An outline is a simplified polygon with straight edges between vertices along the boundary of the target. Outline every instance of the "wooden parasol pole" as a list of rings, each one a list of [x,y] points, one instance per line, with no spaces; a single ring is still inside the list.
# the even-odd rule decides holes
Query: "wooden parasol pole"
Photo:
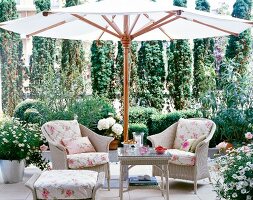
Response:
[[[129,50],[131,42],[130,38],[126,36],[123,36],[121,40],[123,48],[124,56],[124,98],[123,96],[124,104],[124,141],[127,141],[128,139],[128,134],[129,116],[129,58]]]

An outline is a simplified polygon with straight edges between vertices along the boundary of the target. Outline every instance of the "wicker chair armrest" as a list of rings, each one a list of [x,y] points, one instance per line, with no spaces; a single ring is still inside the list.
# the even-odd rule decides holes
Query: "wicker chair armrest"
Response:
[[[33,198],[34,200],[37,199],[36,191],[34,187],[34,184],[39,177],[40,175],[40,173],[34,173],[36,174],[32,174],[34,175],[29,179],[28,180],[25,184],[25,186],[29,188],[32,192]]]
[[[68,169],[67,160],[67,152],[65,147],[59,144],[55,143],[49,142],[50,152],[52,160],[53,169]]]
[[[209,145],[209,141],[205,140],[201,142],[197,145],[195,153],[196,155],[196,163],[197,167],[200,167],[207,166],[208,152]]]
[[[109,152],[109,145],[114,139],[113,137],[103,136],[96,133],[86,127],[82,125],[80,125],[81,132],[82,136],[88,136],[92,144],[98,153],[99,152]]]
[[[162,132],[154,135],[148,136],[147,139],[151,141],[153,147],[155,147],[159,145],[163,146],[167,148],[172,148],[174,143],[176,130],[177,126],[177,122],[166,129]]]

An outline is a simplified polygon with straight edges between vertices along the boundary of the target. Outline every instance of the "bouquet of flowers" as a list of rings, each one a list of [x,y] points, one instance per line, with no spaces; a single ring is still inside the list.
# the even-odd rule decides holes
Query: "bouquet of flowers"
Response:
[[[253,200],[253,144],[249,144],[233,150],[227,152],[227,155],[219,157],[216,163],[216,168],[217,174],[219,178],[216,182],[215,186],[215,190],[220,198],[231,200],[242,200],[240,199],[249,200]]]
[[[104,135],[109,136],[111,136],[115,138],[116,139],[120,139],[123,131],[123,128],[121,124],[117,123],[115,119],[113,117],[109,117],[107,118],[106,118],[99,120],[97,126],[98,130],[103,131],[104,131]]]

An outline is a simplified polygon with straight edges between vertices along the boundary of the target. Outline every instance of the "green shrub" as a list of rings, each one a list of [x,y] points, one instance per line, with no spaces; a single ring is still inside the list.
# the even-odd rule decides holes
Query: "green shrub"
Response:
[[[40,121],[36,121],[36,122],[41,124],[47,121],[46,117],[48,112],[48,110],[44,103],[38,100],[26,99],[28,100],[23,101],[17,105],[14,111],[14,117],[17,118],[22,121],[29,122],[29,120],[33,120],[29,117],[30,114],[35,116],[36,115],[37,117],[37,119],[35,120],[39,120],[38,116],[40,116]],[[28,111],[25,115],[25,112],[29,109],[33,109],[33,112],[31,113],[32,110]],[[36,110],[36,112],[34,111]],[[36,114],[34,113],[38,113]]]
[[[39,112],[37,109],[33,108],[31,108],[27,109],[24,113],[24,119],[27,123],[31,123],[33,124],[38,123],[38,124],[42,122],[43,121],[43,117]]]
[[[92,130],[95,131],[97,126],[97,123],[100,119],[108,117],[108,114],[111,113],[115,114],[115,111],[113,107],[106,99],[98,97],[88,97],[81,100],[77,101],[70,106],[68,115],[71,116],[77,116],[78,122],[88,127]]]
[[[147,124],[148,120],[150,119],[151,115],[156,114],[158,114],[158,112],[156,108],[150,107],[143,107],[138,106],[134,107],[131,107],[129,110],[129,122],[132,123],[140,123]]]
[[[132,139],[133,137],[133,132],[138,132],[138,133],[142,132],[144,133],[143,142],[144,144],[148,144],[147,143],[148,129],[146,125],[142,123],[131,123],[133,124],[129,124],[129,138]]]
[[[152,115],[151,118],[148,123],[149,135],[151,135],[156,134],[161,132],[176,122],[181,118],[195,118],[202,117],[202,114],[196,110],[181,110],[183,111],[178,111],[172,112],[168,114],[156,115]]]

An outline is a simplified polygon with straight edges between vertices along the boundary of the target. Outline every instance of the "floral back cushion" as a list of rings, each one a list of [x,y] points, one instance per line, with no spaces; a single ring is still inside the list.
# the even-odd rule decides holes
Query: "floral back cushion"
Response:
[[[205,120],[189,119],[185,119],[181,118],[178,122],[178,126],[177,128],[176,135],[174,143],[174,148],[176,149],[180,149],[186,140],[191,139],[198,139],[200,136],[205,135],[209,135],[210,131],[212,127],[213,123],[211,120]]]
[[[66,147],[68,154],[76,154],[90,152],[95,152],[95,149],[91,143],[88,137],[80,137],[76,138],[66,138],[62,139],[62,144]]]
[[[81,132],[78,121],[76,120],[55,120],[57,121],[52,121],[48,122],[45,124],[43,126],[48,135],[53,141],[57,143],[61,143],[61,140],[64,138],[76,138],[81,137]]]

